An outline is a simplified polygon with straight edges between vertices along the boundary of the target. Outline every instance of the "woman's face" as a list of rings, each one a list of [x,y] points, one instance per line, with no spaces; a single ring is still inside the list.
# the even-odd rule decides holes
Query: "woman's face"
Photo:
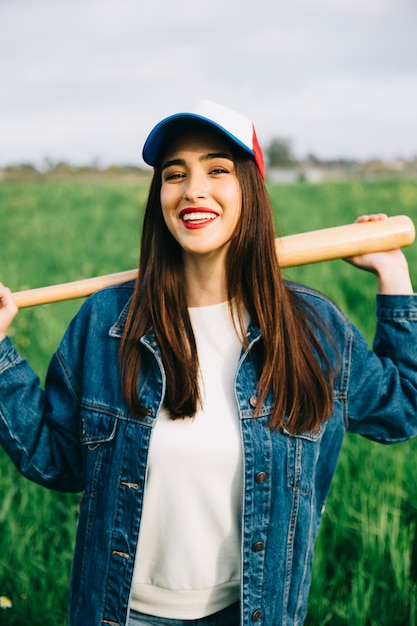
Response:
[[[241,212],[242,196],[240,185],[236,175],[235,165],[227,143],[220,137],[208,131],[200,131],[184,135],[173,142],[165,153],[162,165],[162,179],[160,196],[163,216],[166,224],[172,235],[182,247],[185,259],[189,254],[196,258],[214,258],[225,254],[236,227]]]

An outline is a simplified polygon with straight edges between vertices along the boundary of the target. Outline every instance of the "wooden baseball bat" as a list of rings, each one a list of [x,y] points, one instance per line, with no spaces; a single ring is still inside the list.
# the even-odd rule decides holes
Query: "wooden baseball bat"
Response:
[[[353,256],[366,253],[388,250],[408,246],[415,240],[415,229],[412,220],[406,216],[396,216],[387,219],[346,225],[276,238],[276,248],[279,264],[283,268]],[[23,308],[43,304],[85,297],[105,287],[122,283],[137,278],[137,269],[120,272],[71,282],[17,292],[13,293],[13,297],[18,307]]]

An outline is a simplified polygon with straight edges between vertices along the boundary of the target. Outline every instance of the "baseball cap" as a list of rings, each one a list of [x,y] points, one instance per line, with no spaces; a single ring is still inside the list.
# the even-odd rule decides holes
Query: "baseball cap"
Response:
[[[145,142],[143,149],[143,159],[149,165],[154,166],[158,164],[168,144],[177,137],[180,133],[201,125],[212,127],[228,138],[234,144],[254,158],[263,179],[265,179],[265,173],[263,153],[257,138],[253,123],[245,116],[227,107],[208,100],[203,100],[188,111],[176,113],[163,119],[152,129]]]

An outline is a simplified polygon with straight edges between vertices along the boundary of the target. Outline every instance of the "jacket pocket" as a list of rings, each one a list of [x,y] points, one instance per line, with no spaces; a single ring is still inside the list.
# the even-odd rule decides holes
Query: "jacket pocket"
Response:
[[[287,472],[288,486],[292,489],[303,494],[308,494],[311,490],[314,481],[316,464],[319,456],[320,450],[321,439],[327,425],[322,424],[318,432],[308,431],[292,435],[284,427],[283,432],[287,440]]]
[[[113,441],[115,437],[117,425],[117,420],[116,416],[99,409],[95,410],[89,410],[83,409],[81,412],[81,442],[83,447],[84,470],[86,482],[86,494],[96,493],[103,490],[105,482],[105,475],[109,468],[113,447]]]

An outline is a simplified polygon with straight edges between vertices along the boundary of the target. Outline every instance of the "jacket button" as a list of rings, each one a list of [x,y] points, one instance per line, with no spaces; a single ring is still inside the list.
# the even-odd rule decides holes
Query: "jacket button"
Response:
[[[259,610],[255,610],[253,613],[251,618],[253,622],[255,622],[259,621],[262,615],[261,611]]]
[[[258,400],[257,396],[254,395],[250,397],[249,402],[249,403],[252,408],[256,408],[257,404],[257,400]]]
[[[252,551],[255,552],[259,552],[263,550],[264,548],[264,543],[260,541],[255,543],[252,546]]]
[[[261,483],[265,482],[268,477],[268,476],[267,472],[261,471],[255,475],[255,480],[257,483]]]

